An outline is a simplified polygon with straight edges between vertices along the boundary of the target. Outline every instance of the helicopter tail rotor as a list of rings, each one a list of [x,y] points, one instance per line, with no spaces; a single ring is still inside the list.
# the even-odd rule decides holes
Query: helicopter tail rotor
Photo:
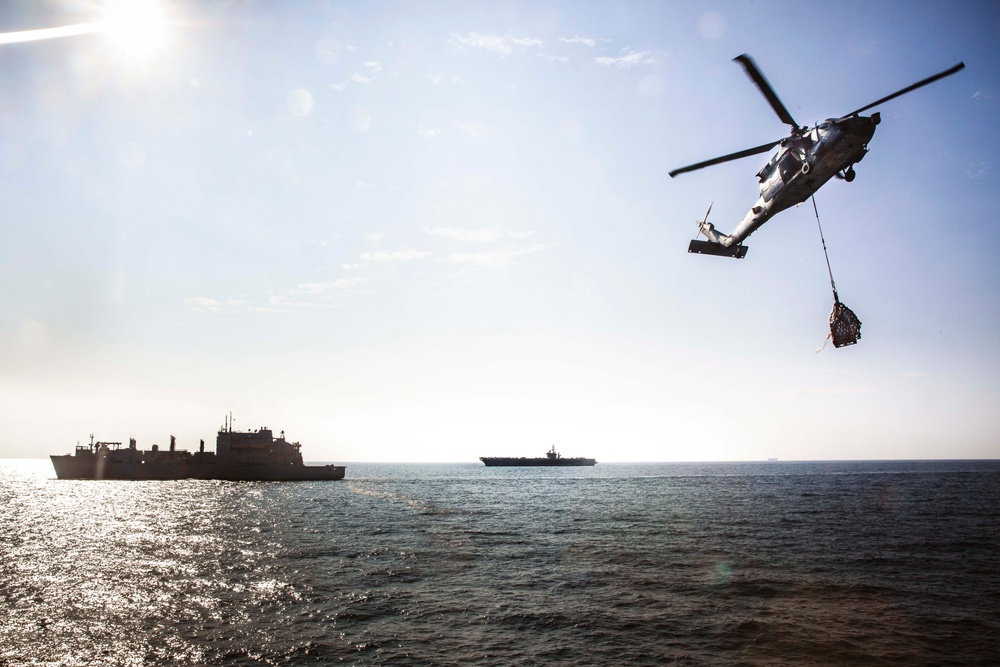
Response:
[[[717,232],[713,224],[707,221],[713,204],[710,205],[703,220],[695,222],[700,234],[705,236],[709,240],[705,241],[696,239],[691,241],[688,249],[689,253],[723,256],[741,259],[745,256],[748,248],[740,244],[731,245],[731,238]]]

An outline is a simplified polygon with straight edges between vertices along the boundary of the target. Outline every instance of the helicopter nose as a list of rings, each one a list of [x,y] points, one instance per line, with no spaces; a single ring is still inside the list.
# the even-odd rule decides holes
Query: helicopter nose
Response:
[[[847,133],[864,138],[866,140],[871,138],[874,134],[876,125],[880,122],[880,117],[877,112],[870,117],[858,116],[845,119],[841,126],[843,130]]]

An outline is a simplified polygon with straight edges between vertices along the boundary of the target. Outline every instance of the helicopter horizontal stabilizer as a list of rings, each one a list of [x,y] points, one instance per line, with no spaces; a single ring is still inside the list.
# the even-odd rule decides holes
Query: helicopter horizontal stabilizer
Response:
[[[719,243],[697,240],[691,240],[689,245],[688,252],[698,254],[707,254],[711,255],[743,259],[747,253],[748,247],[743,245],[739,245],[725,246]]]

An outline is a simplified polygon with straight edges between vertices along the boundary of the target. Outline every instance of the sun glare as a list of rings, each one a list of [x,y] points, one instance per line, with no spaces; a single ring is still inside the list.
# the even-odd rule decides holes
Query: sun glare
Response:
[[[109,0],[104,9],[103,29],[111,41],[117,57],[139,66],[148,66],[151,59],[165,48],[168,36],[166,14],[163,4],[158,0]]]

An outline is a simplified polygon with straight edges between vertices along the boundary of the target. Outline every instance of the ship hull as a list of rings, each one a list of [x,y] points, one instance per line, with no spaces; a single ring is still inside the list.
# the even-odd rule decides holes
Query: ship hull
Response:
[[[553,467],[576,466],[593,466],[597,463],[595,459],[581,458],[560,458],[556,459],[544,458],[519,458],[497,457],[480,457],[484,464],[488,467]]]
[[[346,467],[333,465],[315,466],[222,465],[215,463],[190,463],[173,461],[159,462],[116,462],[98,456],[82,457],[71,455],[51,455],[51,459],[58,479],[161,480],[196,479],[238,481],[323,481],[344,479]]]

